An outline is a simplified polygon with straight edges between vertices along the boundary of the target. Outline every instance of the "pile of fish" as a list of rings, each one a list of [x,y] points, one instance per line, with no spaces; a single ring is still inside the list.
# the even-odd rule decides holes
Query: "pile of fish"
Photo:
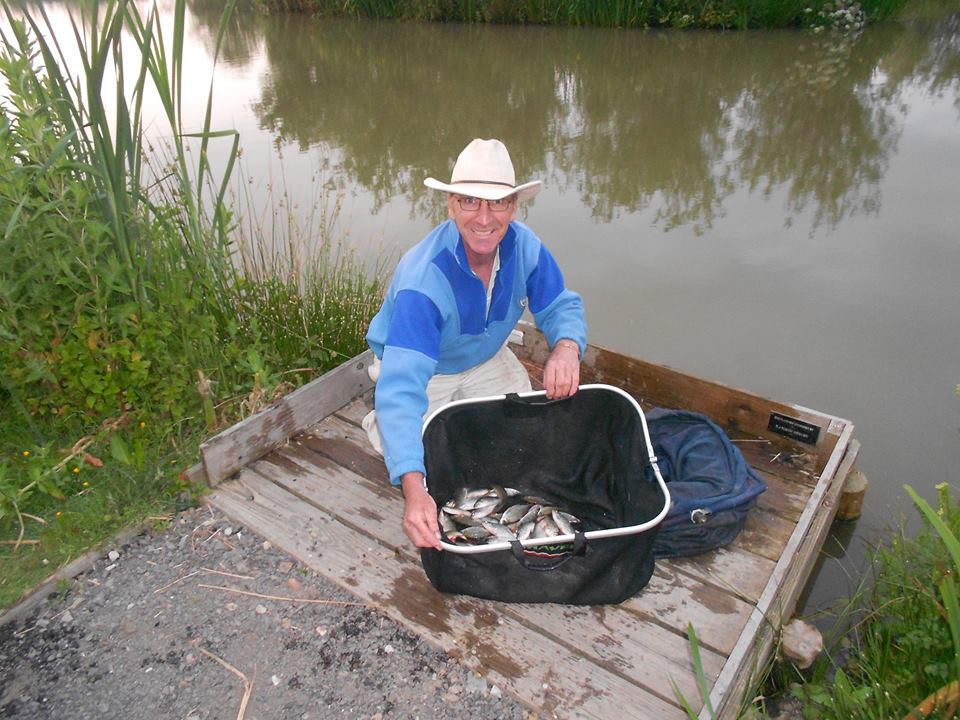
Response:
[[[469,490],[462,488],[439,510],[439,523],[448,540],[455,543],[460,542],[477,545],[493,542],[548,538],[564,535],[573,535],[580,526],[580,519],[536,496],[524,494],[516,489],[494,486],[490,488]]]

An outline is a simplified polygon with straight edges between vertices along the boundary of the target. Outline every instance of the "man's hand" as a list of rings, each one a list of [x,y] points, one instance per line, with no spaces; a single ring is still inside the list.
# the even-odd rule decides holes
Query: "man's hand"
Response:
[[[403,525],[406,534],[416,547],[441,549],[437,505],[424,486],[424,475],[419,472],[411,472],[403,475],[401,479],[401,485],[405,501]]]
[[[571,340],[564,339],[557,342],[552,351],[546,363],[544,371],[544,388],[549,399],[558,399],[568,397],[576,393],[579,385],[580,362],[579,353],[579,346]]]

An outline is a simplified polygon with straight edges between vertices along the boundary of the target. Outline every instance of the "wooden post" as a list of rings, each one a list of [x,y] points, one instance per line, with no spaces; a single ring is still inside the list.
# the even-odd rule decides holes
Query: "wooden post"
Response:
[[[854,468],[848,475],[845,481],[839,501],[836,516],[836,520],[853,520],[860,517],[866,490],[869,484],[867,477],[862,471]]]

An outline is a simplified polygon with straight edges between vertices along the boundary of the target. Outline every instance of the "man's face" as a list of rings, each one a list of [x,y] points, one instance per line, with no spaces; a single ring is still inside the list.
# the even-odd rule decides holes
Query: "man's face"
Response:
[[[475,199],[449,193],[448,198],[448,215],[456,224],[466,247],[468,259],[472,262],[476,260],[490,260],[516,214],[516,199],[512,196],[504,201],[492,201],[494,209],[490,207],[490,201]]]

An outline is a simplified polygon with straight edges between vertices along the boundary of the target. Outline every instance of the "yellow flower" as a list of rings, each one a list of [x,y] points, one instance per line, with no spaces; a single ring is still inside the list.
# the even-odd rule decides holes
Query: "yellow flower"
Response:
[[[145,428],[146,424],[144,421],[142,421],[138,424],[141,429]]]
[[[29,450],[23,450],[22,453],[23,457],[29,457],[31,453],[30,452]]]
[[[80,472],[80,468],[78,467],[74,467],[73,469],[73,473],[76,474],[77,474]]]
[[[89,487],[89,483],[88,481],[84,481],[82,484],[83,487]]]
[[[62,513],[61,511],[56,511],[55,515],[57,518],[61,517]]]

